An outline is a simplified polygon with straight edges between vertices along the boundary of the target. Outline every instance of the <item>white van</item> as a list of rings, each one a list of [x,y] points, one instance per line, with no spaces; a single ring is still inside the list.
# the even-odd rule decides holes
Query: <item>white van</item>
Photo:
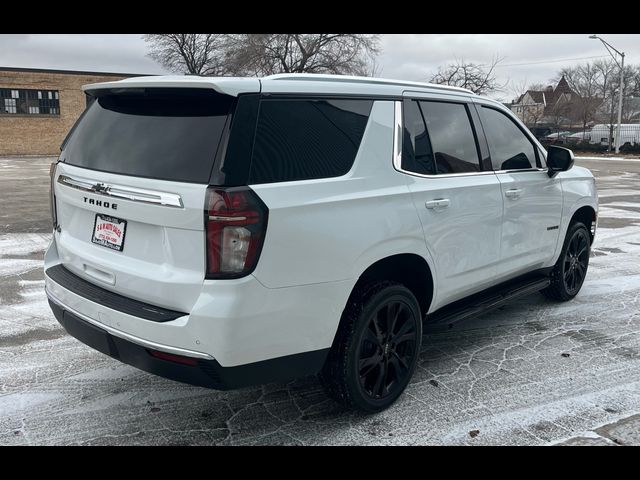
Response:
[[[614,123],[612,131],[609,124],[597,124],[592,128],[590,142],[592,144],[608,145],[610,133],[612,136],[612,145],[615,145],[615,142],[618,125]],[[636,145],[640,144],[640,124],[621,124],[621,137],[620,146],[627,144]]]

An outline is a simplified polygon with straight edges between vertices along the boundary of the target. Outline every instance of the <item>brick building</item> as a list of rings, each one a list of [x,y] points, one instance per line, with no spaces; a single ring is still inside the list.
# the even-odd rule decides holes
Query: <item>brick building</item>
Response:
[[[138,75],[132,74],[56,70],[0,67],[0,155],[59,155],[59,147],[66,135],[86,106],[87,102],[86,97],[81,88],[83,84],[117,80]]]

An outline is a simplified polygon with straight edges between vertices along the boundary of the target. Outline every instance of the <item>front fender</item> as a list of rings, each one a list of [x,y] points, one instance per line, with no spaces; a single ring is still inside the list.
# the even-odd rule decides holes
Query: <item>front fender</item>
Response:
[[[574,167],[568,171],[560,173],[561,177],[563,192],[562,220],[561,222],[558,240],[554,256],[554,264],[557,259],[561,250],[572,218],[579,209],[586,206],[593,208],[597,214],[598,210],[598,199],[595,179],[588,169],[581,167]]]

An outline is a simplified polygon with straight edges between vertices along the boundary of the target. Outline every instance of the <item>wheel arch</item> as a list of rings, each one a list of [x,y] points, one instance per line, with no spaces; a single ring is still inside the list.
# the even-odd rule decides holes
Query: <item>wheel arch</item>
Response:
[[[349,303],[354,292],[364,285],[371,282],[389,280],[398,282],[408,288],[415,296],[420,307],[422,317],[424,318],[432,302],[434,294],[434,280],[431,267],[425,258],[415,253],[399,253],[377,260],[365,269],[359,277],[349,296]]]
[[[589,233],[590,243],[593,244],[594,236],[594,232],[592,228],[592,224],[593,226],[597,220],[597,213],[594,207],[590,205],[585,205],[578,208],[572,215],[568,225],[568,229],[573,223],[580,222],[586,226]]]
[[[591,243],[592,245],[595,237],[594,230],[590,226],[596,227],[598,207],[597,194],[594,189],[593,195],[583,196],[572,202],[568,202],[569,198],[565,189],[565,203],[563,209],[560,231],[558,237],[552,263],[548,266],[554,265],[560,255],[565,238],[570,227],[575,221],[582,220],[585,224],[589,233]]]

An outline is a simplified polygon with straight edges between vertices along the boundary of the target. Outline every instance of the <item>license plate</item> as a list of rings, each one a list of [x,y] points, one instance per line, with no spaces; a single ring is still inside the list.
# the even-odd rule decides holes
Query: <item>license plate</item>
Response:
[[[122,251],[124,245],[124,241],[126,228],[126,220],[122,220],[111,216],[100,214],[96,214],[92,239],[91,242],[118,251]]]

